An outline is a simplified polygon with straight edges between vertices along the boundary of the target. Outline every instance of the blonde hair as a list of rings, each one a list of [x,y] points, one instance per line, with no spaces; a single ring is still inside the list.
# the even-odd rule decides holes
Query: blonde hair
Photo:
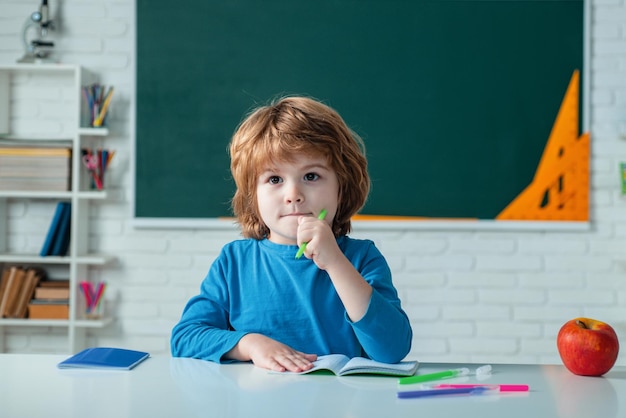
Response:
[[[258,176],[270,161],[290,161],[296,153],[324,157],[336,173],[339,185],[338,207],[332,226],[335,236],[347,235],[351,228],[350,218],[363,207],[369,193],[370,185],[364,144],[360,137],[350,130],[339,114],[334,109],[313,99],[305,97],[284,97],[268,105],[257,108],[242,121],[236,130],[230,144],[231,170],[237,189],[232,200],[232,209],[242,229],[243,237],[261,239],[269,235],[269,230],[259,215],[256,192]]]

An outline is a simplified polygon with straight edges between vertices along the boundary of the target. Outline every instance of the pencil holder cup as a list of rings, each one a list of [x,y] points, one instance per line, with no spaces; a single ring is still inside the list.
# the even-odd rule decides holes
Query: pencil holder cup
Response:
[[[104,190],[106,174],[115,154],[115,150],[102,149],[81,148],[81,154],[82,170],[80,173],[80,190]]]
[[[82,90],[83,98],[81,102],[81,126],[85,126],[98,128],[106,126],[106,117],[114,90],[113,86],[107,88],[97,83],[87,86],[82,86]]]
[[[89,319],[101,319],[103,316],[105,305],[103,296],[106,285],[103,281],[94,286],[94,284],[88,281],[80,281],[80,287],[82,298],[81,304],[84,318]]]
[[[91,308],[85,308],[85,318],[87,319],[91,319],[95,320],[103,318],[104,314],[104,304],[105,306],[104,300],[101,300],[97,305]]]

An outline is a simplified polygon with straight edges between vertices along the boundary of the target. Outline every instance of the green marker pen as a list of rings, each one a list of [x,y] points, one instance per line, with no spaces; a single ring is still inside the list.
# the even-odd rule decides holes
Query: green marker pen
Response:
[[[398,383],[401,385],[419,383],[456,377],[465,376],[469,374],[469,369],[465,368],[461,368],[459,369],[455,369],[439,372],[433,373],[400,378]]]
[[[306,250],[307,243],[305,242],[306,243],[302,243],[297,252],[295,256],[296,259],[298,259],[303,255],[305,250]],[[319,221],[320,220],[324,220],[327,213],[326,209],[322,209],[318,216]]]

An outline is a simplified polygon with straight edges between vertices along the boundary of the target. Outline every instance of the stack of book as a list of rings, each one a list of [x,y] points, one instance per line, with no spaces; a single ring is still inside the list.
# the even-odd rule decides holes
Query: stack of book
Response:
[[[3,141],[0,145],[0,190],[21,191],[71,191],[71,167],[72,149],[66,145],[57,146],[51,145],[45,146],[39,143],[28,144],[23,141]]]
[[[70,293],[69,280],[44,280],[39,283],[34,292],[34,297],[28,305],[29,319],[69,319],[69,305]]]
[[[26,318],[28,314],[28,307],[37,286],[45,276],[45,271],[35,268],[24,268],[16,266],[11,266],[5,268],[0,279],[0,316],[4,318]]]
[[[68,202],[58,202],[51,222],[44,243],[40,252],[41,257],[53,255],[58,256],[66,256],[69,247],[71,224],[71,204]]]

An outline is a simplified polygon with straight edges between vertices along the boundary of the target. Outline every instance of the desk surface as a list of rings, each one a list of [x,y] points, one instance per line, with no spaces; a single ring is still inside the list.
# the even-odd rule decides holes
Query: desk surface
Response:
[[[308,375],[276,375],[248,364],[220,365],[199,360],[152,357],[131,371],[59,370],[55,365],[67,356],[2,354],[0,358],[0,414],[3,418],[24,417],[75,417],[80,418],[123,417],[239,417],[243,418],[318,417],[387,417],[396,418],[421,416],[498,418],[529,417],[626,417],[626,367],[616,367],[604,377],[596,378],[574,376],[561,366],[547,365],[493,365],[492,375],[480,381],[474,376],[446,380],[450,382],[529,384],[530,392],[523,394],[503,394],[412,399],[396,399],[397,379],[393,377]],[[420,364],[418,374],[467,366],[474,370],[479,364]]]

